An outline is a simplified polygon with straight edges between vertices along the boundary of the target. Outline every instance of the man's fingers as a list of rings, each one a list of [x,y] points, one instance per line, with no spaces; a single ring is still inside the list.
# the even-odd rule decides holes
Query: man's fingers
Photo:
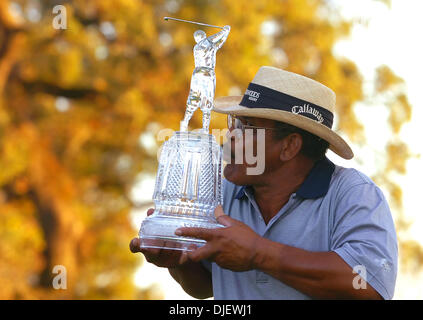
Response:
[[[221,206],[217,206],[215,210],[215,216],[217,221],[221,224],[228,227],[229,226],[231,226],[243,224],[241,221],[234,219],[224,213],[222,208]]]
[[[136,253],[140,252],[144,254],[145,255],[157,255],[160,253],[160,249],[154,248],[142,248],[140,247],[141,241],[139,238],[135,238],[131,240],[130,245],[130,250],[132,253]]]
[[[180,236],[196,238],[203,239],[207,241],[212,239],[214,234],[214,233],[213,229],[201,228],[181,227],[183,228],[178,228],[175,232],[176,235]]]
[[[210,258],[211,256],[215,254],[215,249],[209,244],[207,244],[203,246],[194,251],[188,252],[188,255],[189,259],[195,262],[198,262],[202,260]]]
[[[139,238],[135,238],[131,240],[130,245],[130,251],[133,253],[141,252],[140,244],[140,240]]]
[[[235,220],[226,215],[222,215],[217,218],[218,223],[219,223],[227,227],[232,226],[235,224],[236,224]]]
[[[147,258],[149,258],[153,256],[158,256],[160,254],[161,250],[160,248],[140,248],[140,252],[144,254],[146,258],[148,260]]]
[[[166,248],[166,241],[157,241],[153,244],[159,248],[153,248],[140,247],[141,239],[135,238],[131,240],[130,245],[129,245],[131,252],[135,253],[139,252],[143,254],[147,262],[152,263],[159,267],[174,267],[182,264],[188,261],[188,255],[182,251],[177,250],[173,250],[163,249],[159,247]],[[195,250],[196,246],[194,245],[190,250]]]
[[[214,213],[215,215],[216,220],[221,224],[222,224],[225,226],[231,226],[232,224],[232,223],[231,219],[226,219],[230,217],[225,214],[221,205],[218,205],[215,209]]]
[[[180,255],[179,260],[179,264],[181,265],[185,263],[188,259],[188,256],[186,251],[183,251]]]
[[[181,255],[179,261],[180,266],[189,260],[188,253],[189,251],[193,251],[197,249],[197,246],[193,244],[192,244],[187,247],[188,251],[184,250]]]
[[[216,219],[220,217],[220,216],[224,216],[225,214],[221,205],[219,205],[215,208],[214,213]]]

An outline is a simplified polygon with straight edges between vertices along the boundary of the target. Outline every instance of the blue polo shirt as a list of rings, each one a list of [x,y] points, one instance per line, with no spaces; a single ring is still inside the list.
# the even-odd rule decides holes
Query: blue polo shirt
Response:
[[[370,178],[355,169],[338,167],[326,158],[318,161],[296,193],[291,194],[289,200],[275,216],[266,225],[252,193],[249,187],[235,185],[224,179],[223,186],[224,195],[223,206],[224,212],[233,218],[245,223],[261,236],[276,242],[310,251],[334,251],[352,268],[359,274],[366,277],[367,282],[385,299],[393,299],[397,270],[398,251],[395,227],[389,207],[383,194]],[[216,263],[202,262],[212,273],[214,299],[311,299],[308,296],[277,279],[259,270],[252,270],[244,272],[235,272],[219,267]]]

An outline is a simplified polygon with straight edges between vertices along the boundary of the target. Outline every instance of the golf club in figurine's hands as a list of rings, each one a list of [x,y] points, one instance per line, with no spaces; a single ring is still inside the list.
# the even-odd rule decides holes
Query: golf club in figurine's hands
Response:
[[[230,30],[230,26],[221,27],[179,19],[166,17],[165,20],[173,20],[220,28],[223,30],[208,37],[204,31],[198,30],[194,33],[195,42],[194,53],[195,67],[191,80],[191,87],[187,101],[186,112],[179,131],[174,134],[168,141],[164,142],[160,157],[153,198],[155,205],[154,213],[146,218],[142,223],[139,233],[141,247],[148,248],[158,248],[178,250],[189,250],[192,245],[201,246],[205,244],[205,240],[175,236],[175,230],[181,227],[217,228],[224,226],[217,223],[213,212],[217,206],[222,204],[222,151],[213,135],[209,134],[210,113],[213,107],[216,80],[215,75],[216,53],[227,39]],[[203,126],[201,133],[187,131],[188,125],[193,113],[199,108],[203,113]]]

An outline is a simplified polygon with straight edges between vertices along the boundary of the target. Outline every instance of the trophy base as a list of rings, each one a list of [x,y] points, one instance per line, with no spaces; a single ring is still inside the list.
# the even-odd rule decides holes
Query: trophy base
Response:
[[[141,241],[140,248],[152,248],[187,251],[193,251],[196,247],[200,247],[206,244],[205,240],[187,237],[183,237],[175,235],[176,229],[183,227],[190,227],[214,229],[215,228],[224,227],[224,226],[213,221],[177,216],[177,217],[157,215],[153,214],[145,219],[142,223],[139,233],[139,237]]]

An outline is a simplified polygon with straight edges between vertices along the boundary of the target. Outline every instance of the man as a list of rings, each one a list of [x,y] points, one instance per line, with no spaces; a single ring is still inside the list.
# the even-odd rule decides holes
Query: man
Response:
[[[212,230],[195,228],[179,228],[177,234],[205,239],[207,244],[188,253],[154,249],[140,249],[136,238],[131,243],[132,252],[143,252],[148,261],[169,269],[170,273],[186,292],[197,298],[234,299],[389,299],[393,298],[397,269],[397,242],[395,228],[388,205],[380,189],[365,175],[354,169],[348,169],[335,165],[325,157],[327,147],[346,160],[354,156],[347,143],[332,130],[335,95],[330,89],[315,81],[296,74],[270,67],[261,67],[243,97],[228,97],[217,99],[215,111],[228,114],[229,130],[265,130],[265,141],[257,141],[257,134],[254,138],[256,143],[265,143],[265,170],[259,175],[246,175],[249,163],[229,164],[224,169],[225,178],[223,207],[216,208],[216,218],[227,227]],[[234,146],[236,137],[229,142]]]

